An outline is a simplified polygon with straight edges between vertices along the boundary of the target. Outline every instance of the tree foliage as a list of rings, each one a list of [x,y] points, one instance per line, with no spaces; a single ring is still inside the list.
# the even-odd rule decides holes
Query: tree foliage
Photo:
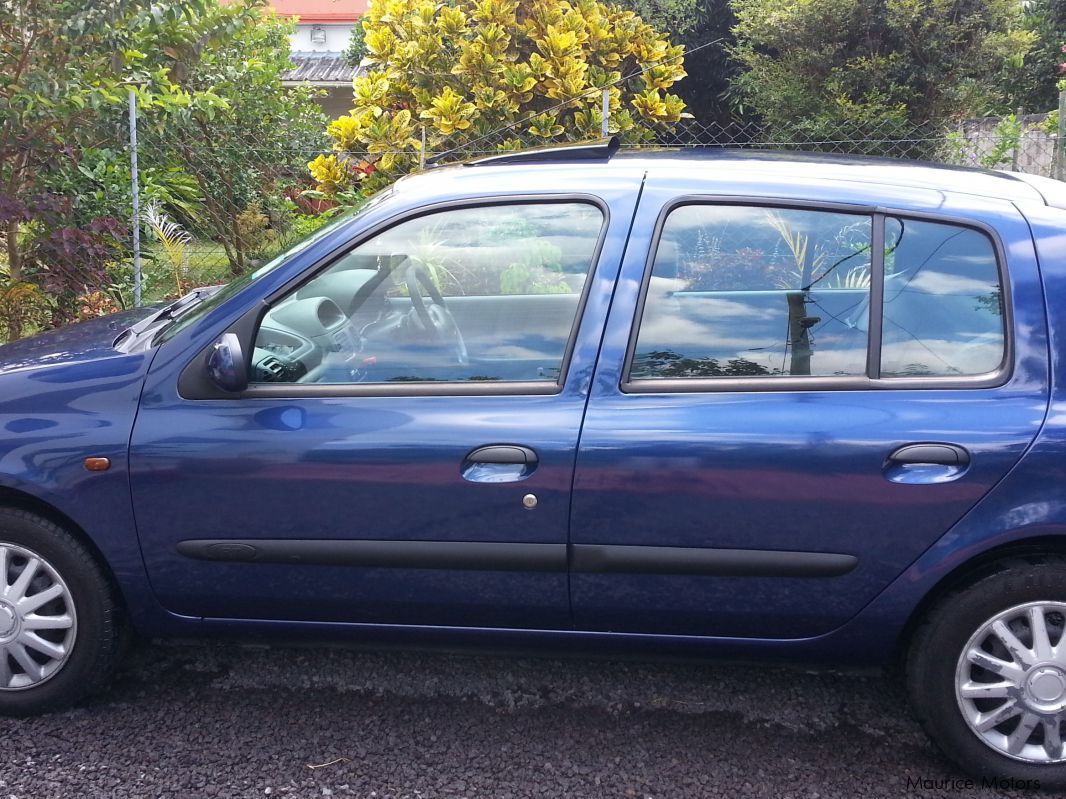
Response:
[[[724,126],[732,121],[731,80],[738,70],[737,62],[731,55],[731,47],[734,43],[732,29],[736,22],[729,0],[615,0],[620,6],[633,11],[658,30],[669,31],[672,41],[685,47],[685,67],[691,77],[677,85],[676,91],[696,118],[705,124],[715,122]]]
[[[657,30],[669,31],[672,40],[680,40],[699,27],[708,14],[709,6],[706,0],[627,0],[618,5],[635,13],[643,20]]]
[[[79,297],[111,288],[112,271],[125,256],[131,210],[127,102],[131,87],[136,93],[142,137],[142,199],[158,201],[181,220],[196,223],[202,232],[225,243],[244,204],[257,200],[285,168],[294,176],[303,164],[289,149],[310,141],[323,145],[322,119],[308,89],[283,90],[279,76],[288,66],[288,24],[262,13],[266,0],[240,0],[225,5],[209,0],[0,0],[0,233],[5,255],[0,261],[0,292],[6,298],[27,296],[25,286],[36,286],[51,304],[55,322],[76,316]],[[236,269],[244,266],[239,245],[229,250]],[[248,159],[249,141],[264,152],[260,159]]]
[[[372,70],[354,81],[354,110],[329,125],[328,132],[340,154],[315,160],[309,168],[327,192],[357,182],[382,182],[416,164],[422,126],[426,128],[428,148],[436,151],[486,136],[484,147],[510,149],[534,142],[599,136],[601,123],[602,88],[609,88],[611,132],[633,140],[647,135],[647,125],[671,125],[684,114],[684,102],[668,90],[685,75],[682,49],[634,14],[595,0],[458,0],[443,4],[428,0],[375,0],[363,20],[364,63]],[[347,153],[366,153],[366,158],[347,158]]]
[[[206,48],[186,68],[178,86],[190,99],[190,104],[146,115],[144,140],[146,151],[167,154],[168,164],[194,179],[199,189],[201,214],[193,218],[179,213],[192,228],[205,231],[223,245],[235,275],[245,271],[250,253],[247,238],[241,234],[239,219],[242,213],[271,195],[278,181],[292,181],[302,173],[306,151],[326,147],[325,118],[314,99],[315,90],[307,86],[283,87],[282,74],[291,67],[288,37],[293,25],[272,13],[260,14],[263,0],[246,0],[217,9],[217,13],[242,12],[242,22],[229,33],[223,46]],[[207,104],[196,101],[209,95],[218,102]]]
[[[150,30],[158,24],[148,4],[137,0],[106,0],[88,5],[70,0],[20,0],[0,3],[0,200],[0,221],[4,229],[9,280],[15,285],[21,282],[24,270],[21,227],[37,217],[38,196],[43,190],[38,177],[57,159],[77,146],[74,140],[96,121],[104,109],[120,102],[124,94],[120,84],[121,54],[130,48],[134,30]]]
[[[854,135],[867,131],[884,134],[927,123],[937,125],[992,109],[1004,99],[1000,84],[1005,67],[1019,67],[1035,36],[1021,27],[1021,4],[1014,0],[732,0],[737,18],[735,56],[744,69],[734,80],[741,102],[774,130],[832,136],[847,128]]]
[[[1024,4],[1024,28],[1035,35],[1036,40],[1021,69],[1011,71],[1005,76],[1010,96],[1010,110],[1020,108],[1031,113],[1051,110],[1057,108],[1058,82],[1066,72],[1066,67],[1061,66],[1066,60],[1066,53],[1063,48],[1066,43],[1066,3],[1061,0],[1031,0]]]

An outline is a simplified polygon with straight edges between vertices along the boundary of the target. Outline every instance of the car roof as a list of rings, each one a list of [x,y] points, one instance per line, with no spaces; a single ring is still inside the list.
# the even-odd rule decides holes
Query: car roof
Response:
[[[1057,194],[1060,187],[1066,195],[1066,183],[1003,171],[890,158],[755,149],[703,148],[624,148],[599,156],[590,148],[590,157],[575,156],[574,148],[560,149],[555,159],[550,149],[537,150],[526,162],[518,152],[500,160],[490,158],[454,166],[434,168],[401,180],[400,184],[455,180],[466,188],[481,190],[501,185],[534,187],[544,181],[551,182],[565,172],[567,185],[586,183],[591,188],[608,175],[644,173],[691,178],[694,190],[713,188],[715,182],[735,182],[742,178],[763,183],[777,181],[794,187],[805,182],[834,182],[959,193],[1014,202],[1059,205],[1048,193]]]
[[[746,174],[760,177],[858,182],[905,187],[910,186],[1018,201],[1041,201],[1042,197],[1037,190],[1011,173],[981,168],[938,164],[929,162],[870,156],[859,156],[767,150],[711,148],[690,148],[648,152],[642,149],[619,152],[619,162],[644,161],[650,169],[667,165],[692,171],[694,162],[705,163],[720,174]]]

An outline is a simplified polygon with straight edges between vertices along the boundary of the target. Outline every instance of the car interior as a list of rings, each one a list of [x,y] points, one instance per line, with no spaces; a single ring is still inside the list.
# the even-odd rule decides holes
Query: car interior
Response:
[[[567,293],[441,296],[427,268],[404,253],[396,253],[384,258],[351,255],[271,309],[260,327],[252,360],[253,382],[324,383],[468,381],[557,381],[580,298],[578,279]]]

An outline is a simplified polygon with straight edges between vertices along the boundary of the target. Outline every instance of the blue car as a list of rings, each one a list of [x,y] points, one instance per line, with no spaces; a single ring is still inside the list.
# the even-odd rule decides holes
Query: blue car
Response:
[[[842,667],[901,666],[917,714],[936,743],[967,770],[1016,783],[1066,786],[1066,388],[1066,184],[1035,177],[890,161],[751,152],[623,151],[604,143],[503,155],[407,177],[274,260],[222,288],[200,290],[172,304],[79,324],[0,348],[0,713],[18,715],[59,709],[107,686],[124,636],[306,638],[775,660]]]

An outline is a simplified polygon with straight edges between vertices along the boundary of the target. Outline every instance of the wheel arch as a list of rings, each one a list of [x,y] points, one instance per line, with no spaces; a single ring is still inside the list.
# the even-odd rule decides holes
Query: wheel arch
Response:
[[[114,594],[118,599],[123,597],[118,581],[110,563],[92,537],[72,518],[44,500],[18,489],[0,485],[0,507],[21,510],[37,515],[61,527],[86,548],[100,567],[111,586]]]
[[[1029,558],[1036,559],[1051,555],[1066,556],[1066,535],[1048,535],[1044,534],[1011,541],[991,548],[975,555],[957,566],[944,576],[928,591],[911,611],[906,622],[897,639],[892,663],[895,668],[900,668],[914,634],[931,609],[937,605],[948,594],[995,572],[1004,561],[1016,558],[1024,559]]]

